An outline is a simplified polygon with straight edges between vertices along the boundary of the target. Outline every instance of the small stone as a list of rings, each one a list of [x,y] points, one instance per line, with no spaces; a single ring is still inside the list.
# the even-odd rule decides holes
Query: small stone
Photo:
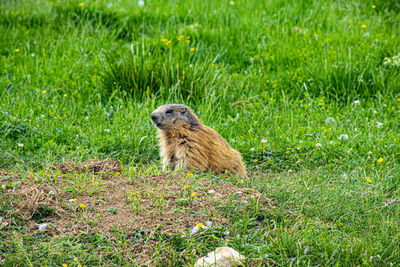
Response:
[[[212,189],[207,192],[209,194],[214,194],[216,191]]]
[[[218,247],[220,248],[216,248],[216,250],[209,253],[206,256],[199,259],[198,260],[194,266],[197,267],[230,267],[237,266],[241,265],[245,258],[244,256],[239,254],[239,252],[238,252],[232,248],[228,247]]]
[[[40,224],[38,227],[39,230],[42,231],[46,231],[48,226],[48,224],[46,223],[42,223],[44,224]]]

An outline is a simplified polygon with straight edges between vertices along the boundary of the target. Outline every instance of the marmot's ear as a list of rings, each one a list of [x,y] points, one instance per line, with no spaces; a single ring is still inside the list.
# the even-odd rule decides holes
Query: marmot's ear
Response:
[[[180,111],[181,115],[185,115],[187,111],[187,110],[188,109],[184,108]]]

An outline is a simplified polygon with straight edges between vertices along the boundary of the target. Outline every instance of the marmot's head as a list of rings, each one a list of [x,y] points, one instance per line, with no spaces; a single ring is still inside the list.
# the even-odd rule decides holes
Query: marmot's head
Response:
[[[182,104],[166,104],[168,105],[163,105],[159,107],[151,114],[151,118],[154,124],[160,129],[167,132],[170,132],[178,130],[181,128],[192,129],[192,128],[201,125],[200,121],[193,112],[190,108]]]

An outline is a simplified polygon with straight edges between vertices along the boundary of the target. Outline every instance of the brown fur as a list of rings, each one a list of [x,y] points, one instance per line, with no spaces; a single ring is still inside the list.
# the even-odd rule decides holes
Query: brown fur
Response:
[[[151,114],[151,118],[157,127],[160,141],[160,153],[164,170],[167,167],[174,169],[186,168],[190,170],[199,170],[212,171],[219,174],[229,171],[242,177],[247,177],[246,170],[242,160],[241,154],[229,146],[229,145],[216,131],[202,124],[201,122],[189,107],[179,104],[172,104],[168,105],[162,105]]]

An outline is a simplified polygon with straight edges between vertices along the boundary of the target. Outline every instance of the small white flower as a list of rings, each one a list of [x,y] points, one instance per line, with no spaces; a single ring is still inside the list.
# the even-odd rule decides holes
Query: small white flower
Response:
[[[141,7],[142,7],[146,4],[145,3],[143,0],[139,0],[138,2],[138,6]]]
[[[55,194],[53,190],[50,190],[52,191],[48,191],[50,192],[48,193],[50,196]]]
[[[360,105],[360,101],[358,100],[356,100],[352,103],[355,105]]]
[[[36,54],[32,53],[31,56],[34,57],[35,55]]]
[[[106,129],[104,130],[106,133],[110,133],[111,132],[110,129]]]
[[[316,147],[319,148],[323,147],[322,146],[322,144],[320,143],[316,143]]]
[[[377,111],[375,110],[374,109],[373,114],[377,114]]]
[[[267,143],[269,141],[265,138],[264,138],[260,141],[263,143]]]
[[[377,127],[379,128],[383,126],[383,123],[379,122],[377,122]]]
[[[329,144],[331,144],[331,145],[335,143],[332,141],[330,141]]]
[[[368,154],[371,155],[372,155],[372,151],[369,151]]]
[[[24,148],[24,144],[20,143],[19,142],[18,147],[22,148],[23,146]]]
[[[255,148],[254,147],[249,150],[251,151],[255,151]]]
[[[234,1],[230,1],[229,4],[233,6],[234,4],[235,6],[235,2]]]
[[[352,151],[352,148],[350,148],[347,152],[349,155]]]
[[[342,134],[339,136],[339,140],[343,141],[347,141],[349,137],[347,134]]]
[[[193,227],[190,233],[192,235],[196,233],[200,230],[200,226],[199,228],[197,225]]]
[[[342,176],[342,178],[347,178],[347,174],[345,173],[343,173]]]
[[[328,117],[327,119],[326,117],[325,123],[327,124],[331,124],[335,122],[335,119],[332,117]]]
[[[193,66],[194,65],[190,64],[189,67],[192,68]]]

